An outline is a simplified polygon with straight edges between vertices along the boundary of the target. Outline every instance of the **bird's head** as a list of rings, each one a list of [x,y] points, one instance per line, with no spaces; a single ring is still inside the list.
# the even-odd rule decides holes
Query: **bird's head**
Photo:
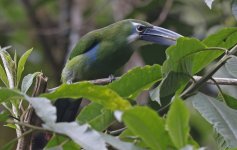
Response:
[[[130,23],[132,27],[132,31],[130,35],[129,35],[127,39],[129,43],[139,40],[141,40],[159,44],[164,45],[171,45],[175,44],[177,39],[180,37],[182,37],[183,36],[173,31],[153,25],[143,21],[139,20],[138,20],[128,19],[130,20],[125,20]]]

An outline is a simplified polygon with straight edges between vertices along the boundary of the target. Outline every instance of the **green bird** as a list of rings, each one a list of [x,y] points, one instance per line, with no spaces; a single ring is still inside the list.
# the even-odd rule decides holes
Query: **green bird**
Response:
[[[161,44],[164,45],[170,45],[175,44],[177,39],[182,36],[179,34],[169,30],[160,27],[154,26],[146,22],[139,20],[130,19],[126,20],[120,21],[103,28],[90,32],[81,38],[72,51],[66,64],[62,72],[62,79],[61,77],[63,83],[72,83],[78,81],[96,79],[107,77],[112,74],[126,63],[129,59],[133,53],[136,48],[137,41],[143,41]],[[73,121],[76,115],[76,113],[80,104],[80,101],[75,101],[71,102],[62,100],[56,102],[57,109],[61,109],[62,111],[58,110],[58,121]]]

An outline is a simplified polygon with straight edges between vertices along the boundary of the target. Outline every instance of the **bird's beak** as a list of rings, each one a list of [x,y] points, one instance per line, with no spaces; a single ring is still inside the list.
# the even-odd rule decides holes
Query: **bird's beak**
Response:
[[[140,39],[146,41],[160,44],[165,45],[172,45],[176,44],[176,40],[180,37],[184,37],[183,36],[177,33],[170,30],[155,26],[147,28],[141,33],[140,34]]]

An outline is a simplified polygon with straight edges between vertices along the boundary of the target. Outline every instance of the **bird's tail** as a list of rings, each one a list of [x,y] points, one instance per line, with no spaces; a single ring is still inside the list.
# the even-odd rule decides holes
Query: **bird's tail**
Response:
[[[57,122],[71,122],[75,120],[78,113],[79,108],[82,100],[81,98],[79,99],[61,98],[63,99],[59,99],[55,102],[54,106],[55,105],[57,109]]]

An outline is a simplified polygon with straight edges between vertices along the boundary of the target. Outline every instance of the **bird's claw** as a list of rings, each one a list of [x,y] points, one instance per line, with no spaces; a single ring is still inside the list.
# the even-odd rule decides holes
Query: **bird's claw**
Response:
[[[116,80],[115,76],[111,74],[110,76],[109,74],[109,82],[111,83],[115,80]]]

